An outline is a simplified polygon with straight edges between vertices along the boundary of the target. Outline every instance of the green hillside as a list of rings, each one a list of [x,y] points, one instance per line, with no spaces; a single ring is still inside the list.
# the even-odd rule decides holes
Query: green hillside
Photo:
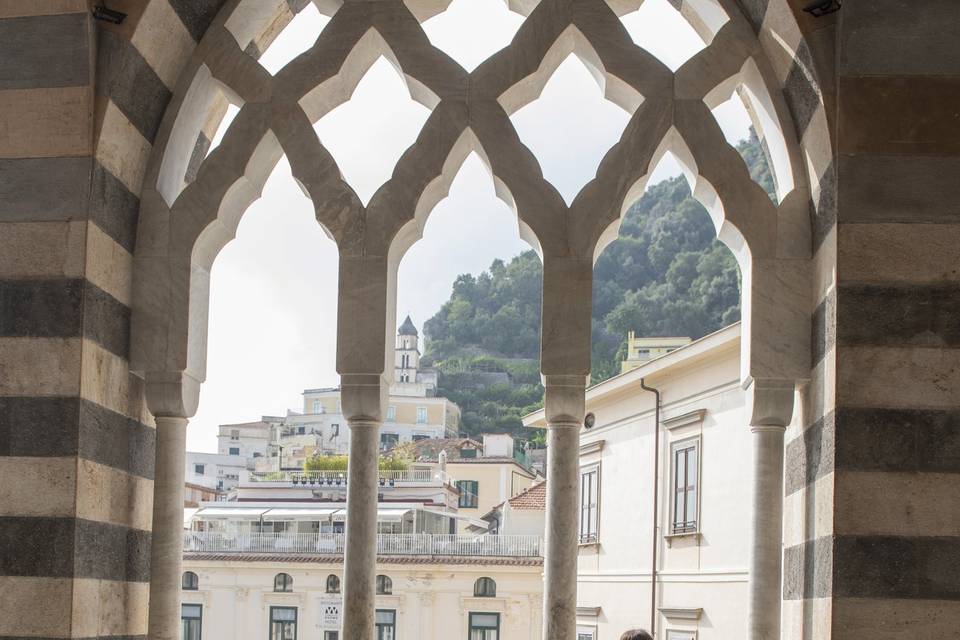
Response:
[[[687,183],[678,176],[650,187],[640,201],[629,210],[622,223],[619,238],[604,251],[595,267],[593,302],[593,382],[599,382],[619,372],[628,330],[641,335],[679,335],[699,338],[739,319],[739,271],[731,252],[715,238],[715,231],[705,209],[691,197]],[[507,262],[496,260],[480,275],[462,274],[455,280],[451,297],[425,325],[426,342],[425,362],[441,370],[439,393],[459,403],[463,413],[463,431],[469,435],[508,430],[521,433],[520,416],[541,406],[542,398],[538,364],[542,265],[534,251],[526,251]],[[737,145],[755,180],[772,194],[773,180],[755,135]]]

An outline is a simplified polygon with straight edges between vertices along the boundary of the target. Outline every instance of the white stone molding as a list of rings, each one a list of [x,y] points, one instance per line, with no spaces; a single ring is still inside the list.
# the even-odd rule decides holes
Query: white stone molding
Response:
[[[703,609],[701,608],[684,608],[674,607],[672,608],[662,607],[657,610],[666,618],[669,619],[679,620],[698,621],[702,615]]]
[[[702,423],[707,412],[707,409],[698,409],[670,418],[662,419],[661,424],[666,430],[670,431],[681,428]]]

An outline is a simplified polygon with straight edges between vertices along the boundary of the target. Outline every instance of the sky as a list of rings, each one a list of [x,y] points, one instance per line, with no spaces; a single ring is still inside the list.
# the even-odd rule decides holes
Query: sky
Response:
[[[211,275],[207,378],[202,387],[199,409],[188,431],[188,450],[215,451],[217,426],[302,409],[302,389],[338,385],[335,367],[338,264],[335,245],[315,221],[312,205],[293,181],[287,159],[281,159],[259,198],[241,219],[236,236],[215,259]],[[519,238],[516,214],[495,196],[493,184],[480,158],[471,154],[458,173],[448,196],[431,212],[422,238],[403,257],[398,274],[398,323],[408,314],[420,329],[449,297],[455,276],[464,273],[478,274],[498,258],[507,260],[530,247]],[[518,110],[511,118],[523,142],[534,152],[546,176],[568,203],[593,176],[603,155],[619,138],[630,115],[602,98],[601,90],[580,61],[573,56],[560,65],[538,100]],[[345,179],[365,203],[389,177],[398,158],[416,138],[430,111],[412,100],[398,73],[382,58],[363,77],[350,100],[323,117],[315,126],[322,143],[331,151]],[[507,10],[503,0],[454,0],[449,9],[423,25],[431,42],[470,70],[511,40],[524,18]],[[634,40],[674,69],[705,45],[666,0],[647,0],[641,10],[622,19]],[[264,54],[260,61],[272,74],[311,45],[329,20],[309,4]],[[736,98],[714,111],[729,141],[745,138],[750,121]],[[657,166],[648,185],[680,172],[677,164],[668,156]],[[237,109],[231,108],[212,143],[218,145]]]

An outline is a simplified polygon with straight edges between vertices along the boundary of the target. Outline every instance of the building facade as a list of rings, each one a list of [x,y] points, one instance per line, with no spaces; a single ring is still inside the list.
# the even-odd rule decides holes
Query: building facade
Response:
[[[594,415],[593,427],[582,430],[580,444],[579,550],[578,559],[578,640],[616,640],[625,629],[655,626],[656,637],[666,640],[725,640],[747,637],[749,533],[752,514],[748,491],[752,454],[750,431],[743,428],[745,395],[739,381],[740,325],[735,324],[586,390],[586,411]],[[660,430],[656,436],[656,396],[641,383],[660,392]],[[529,426],[543,426],[543,413],[539,412],[525,418]],[[650,571],[656,544],[656,573]],[[655,583],[656,599],[651,598],[652,579]]]
[[[343,556],[346,546],[346,474],[318,472],[265,483],[253,482],[238,489],[235,501],[200,504],[200,508],[187,510],[184,544],[182,615],[183,640],[296,640],[300,638],[338,639],[342,621]],[[439,473],[409,472],[382,472],[377,514],[377,639],[538,640],[542,613],[542,530],[515,535],[457,535],[457,490],[450,480]]]
[[[185,460],[185,478],[187,483],[211,488],[226,493],[248,479],[253,460],[234,454],[221,453],[217,454],[200,452],[187,452]]]
[[[689,337],[637,337],[634,332],[629,331],[627,341],[628,352],[626,357],[621,364],[621,372],[626,372],[638,367],[648,361],[671,352],[692,342]]]
[[[503,558],[494,557],[476,558],[404,556],[381,556],[377,562],[376,640],[539,640],[542,620],[542,559],[533,557]],[[183,570],[196,575],[196,587],[182,591],[184,627],[196,626],[196,633],[186,633],[184,640],[338,640],[342,616],[343,557],[307,557],[294,554],[215,554],[186,552]]]

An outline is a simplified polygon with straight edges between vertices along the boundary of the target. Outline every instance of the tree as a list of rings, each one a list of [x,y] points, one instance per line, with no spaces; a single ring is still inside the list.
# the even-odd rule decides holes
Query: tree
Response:
[[[735,258],[717,238],[712,222],[702,205],[692,198],[686,180],[677,176],[654,185],[628,211],[621,223],[620,236],[600,256],[594,269],[592,335],[592,380],[597,383],[618,373],[626,351],[625,342],[629,330],[641,335],[682,335],[696,339],[740,319],[740,275]],[[425,359],[441,370],[439,393],[461,405],[463,430],[472,435],[501,427],[522,436],[520,417],[539,406],[543,392],[539,379],[540,306],[542,291],[542,266],[536,253],[528,250],[509,261],[495,260],[488,270],[478,275],[462,274],[455,280],[451,297],[424,326],[428,338]],[[773,178],[759,140],[751,130],[750,137],[736,145],[753,178],[775,200]],[[479,373],[509,372],[511,383],[479,385]]]

